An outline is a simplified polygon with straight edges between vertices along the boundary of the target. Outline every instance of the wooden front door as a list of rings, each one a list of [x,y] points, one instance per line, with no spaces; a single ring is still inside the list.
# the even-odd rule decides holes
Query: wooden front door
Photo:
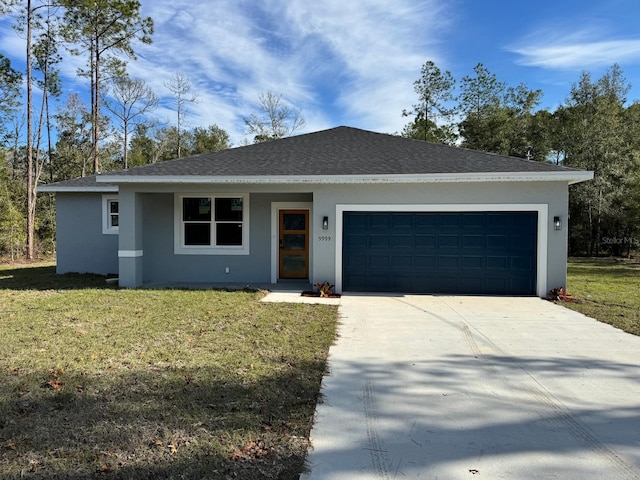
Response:
[[[279,210],[279,278],[287,279],[300,278],[308,278],[309,274],[309,210]]]

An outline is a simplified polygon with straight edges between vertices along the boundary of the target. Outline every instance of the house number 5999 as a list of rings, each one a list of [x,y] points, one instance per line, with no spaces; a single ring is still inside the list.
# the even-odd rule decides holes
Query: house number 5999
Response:
[[[331,241],[331,236],[320,236],[318,237],[319,241]]]

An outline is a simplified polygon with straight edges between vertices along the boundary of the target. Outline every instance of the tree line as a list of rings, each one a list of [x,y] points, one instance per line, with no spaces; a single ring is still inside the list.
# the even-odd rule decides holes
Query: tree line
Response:
[[[569,254],[574,255],[630,255],[640,244],[640,102],[626,99],[631,87],[618,64],[614,64],[599,78],[593,78],[590,72],[583,72],[572,86],[563,104],[553,111],[539,108],[544,93],[540,90],[532,90],[524,84],[511,86],[501,81],[481,63],[475,66],[474,73],[457,81],[450,72],[442,70],[429,60],[422,67],[419,78],[413,84],[418,99],[411,109],[403,111],[403,115],[411,118],[402,131],[404,137],[441,143],[593,171],[594,180],[570,186],[569,207]]]
[[[158,96],[143,80],[129,77],[126,63],[136,59],[135,47],[153,42],[153,19],[141,15],[139,0],[0,0],[0,15],[12,21],[15,31],[25,40],[24,71],[16,70],[9,59],[0,51],[0,256],[33,258],[39,253],[53,252],[55,248],[55,217],[54,202],[50,195],[37,194],[37,185],[201,153],[221,150],[231,147],[229,134],[217,125],[188,127],[186,119],[189,105],[198,100],[187,75],[177,72],[164,83],[171,94],[176,115],[175,124],[155,118],[153,114],[158,105]],[[259,97],[258,112],[243,119],[254,142],[266,141],[290,134],[305,123],[299,111],[288,106],[281,96],[269,91]],[[76,72],[89,84],[90,100],[88,104],[75,92],[63,98],[63,87],[60,67],[64,53],[82,58],[85,65]]]
[[[35,257],[36,251],[51,252],[55,250],[55,218],[53,198],[35,193],[38,185],[231,147],[228,133],[216,125],[188,128],[186,118],[190,105],[198,100],[189,79],[178,71],[164,83],[172,96],[176,117],[173,125],[152,116],[159,102],[155,92],[143,81],[127,75],[127,61],[135,60],[137,46],[153,41],[153,19],[141,16],[139,0],[0,0],[0,14],[11,19],[18,34],[25,40],[24,71],[18,71],[0,51],[0,255]],[[457,81],[450,72],[440,70],[432,61],[425,62],[414,85],[417,102],[402,114],[410,119],[400,135],[407,137],[595,171],[595,180],[570,187],[570,254],[630,254],[636,246],[640,221],[640,103],[626,99],[631,88],[618,65],[613,65],[597,80],[584,71],[571,88],[564,103],[552,111],[540,108],[543,91],[530,89],[524,84],[509,86],[479,62],[471,74]],[[271,91],[258,97],[258,112],[242,118],[253,143],[289,136],[306,123],[300,112]],[[84,65],[77,74],[89,84],[90,103],[73,93],[64,98],[60,67],[64,52],[84,59]]]

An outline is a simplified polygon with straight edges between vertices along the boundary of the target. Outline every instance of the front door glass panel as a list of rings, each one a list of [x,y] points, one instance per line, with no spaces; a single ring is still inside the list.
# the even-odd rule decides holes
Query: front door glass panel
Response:
[[[302,230],[306,230],[306,215],[303,213],[283,213],[283,228],[288,231],[295,230],[301,231]]]
[[[283,248],[286,250],[303,251],[306,247],[306,235],[302,234],[283,234]]]
[[[279,278],[308,278],[309,239],[308,210],[282,210],[279,215],[279,247],[280,251],[279,258]]]

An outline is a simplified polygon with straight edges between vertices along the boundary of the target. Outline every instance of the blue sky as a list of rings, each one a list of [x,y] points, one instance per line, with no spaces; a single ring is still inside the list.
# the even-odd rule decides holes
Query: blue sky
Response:
[[[416,101],[413,85],[425,60],[433,60],[442,70],[450,70],[457,80],[473,73],[473,67],[480,61],[502,81],[514,86],[521,82],[544,92],[541,107],[554,109],[566,99],[572,85],[586,69],[597,79],[613,63],[618,62],[633,87],[628,99],[640,99],[640,8],[636,0],[548,0],[528,1],[484,0],[273,0],[223,0],[200,2],[189,0],[142,0],[143,15],[150,15],[156,23],[152,45],[137,45],[138,60],[129,62],[129,75],[146,80],[161,98],[161,106],[154,114],[163,121],[176,122],[170,95],[164,83],[177,71],[190,78],[199,101],[189,106],[188,126],[207,126],[215,123],[228,132],[236,146],[247,138],[242,118],[255,112],[259,95],[271,90],[302,111],[307,123],[301,133],[344,125],[390,133],[400,132],[407,119],[400,114]],[[20,64],[25,44],[5,22],[0,20],[0,51]],[[74,74],[84,59],[66,57],[63,68],[65,93],[78,92],[84,95],[88,85]]]

